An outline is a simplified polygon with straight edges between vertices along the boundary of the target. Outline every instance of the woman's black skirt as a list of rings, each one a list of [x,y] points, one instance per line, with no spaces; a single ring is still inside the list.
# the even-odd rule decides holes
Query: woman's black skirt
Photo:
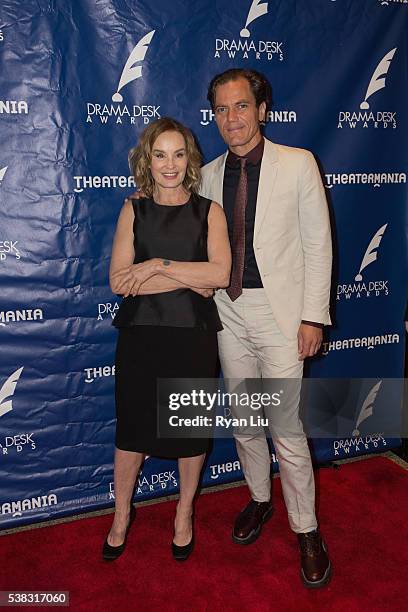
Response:
[[[129,451],[145,453],[153,456],[175,458],[196,456],[210,451],[211,438],[180,438],[158,437],[157,428],[158,419],[157,378],[199,378],[216,379],[218,365],[217,332],[187,327],[140,326],[120,329],[116,351],[115,368],[115,391],[117,424],[115,444],[118,449]]]

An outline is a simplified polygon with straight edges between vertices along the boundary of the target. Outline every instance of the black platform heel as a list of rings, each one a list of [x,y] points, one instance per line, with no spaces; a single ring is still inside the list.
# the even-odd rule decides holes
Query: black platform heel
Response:
[[[136,510],[132,503],[131,506],[129,518],[129,522],[125,533],[125,537],[124,541],[121,545],[117,546],[111,546],[108,542],[106,537],[103,547],[102,555],[104,560],[108,561],[112,561],[117,559],[124,551],[126,546],[127,537],[131,526],[134,520],[136,515]]]
[[[173,558],[178,561],[184,561],[188,559],[192,552],[194,548],[195,541],[194,534],[194,517],[192,517],[192,537],[190,541],[187,545],[179,546],[172,542],[172,547],[171,545],[172,550]]]

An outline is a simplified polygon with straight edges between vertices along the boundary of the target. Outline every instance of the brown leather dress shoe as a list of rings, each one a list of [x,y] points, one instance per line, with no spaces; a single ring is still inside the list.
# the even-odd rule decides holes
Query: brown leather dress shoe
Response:
[[[253,542],[259,537],[263,523],[264,523],[273,515],[273,508],[271,502],[258,502],[251,500],[247,506],[239,514],[235,522],[232,534],[232,538],[235,543],[242,544],[249,544]]]
[[[326,545],[321,536],[318,530],[310,532],[297,534],[301,553],[301,574],[304,585],[309,588],[318,588],[324,586],[329,582],[331,575],[331,564],[329,559]]]

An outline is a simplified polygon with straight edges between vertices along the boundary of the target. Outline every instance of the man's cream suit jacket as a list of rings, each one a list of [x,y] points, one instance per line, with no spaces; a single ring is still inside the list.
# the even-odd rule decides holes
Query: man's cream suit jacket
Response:
[[[266,139],[261,166],[257,199],[253,246],[256,260],[264,288],[277,323],[282,333],[289,339],[296,338],[301,320],[330,324],[329,307],[332,255],[330,223],[326,198],[319,171],[312,153],[306,150],[276,144]],[[201,194],[223,205],[223,181],[226,157],[225,153],[203,167]]]

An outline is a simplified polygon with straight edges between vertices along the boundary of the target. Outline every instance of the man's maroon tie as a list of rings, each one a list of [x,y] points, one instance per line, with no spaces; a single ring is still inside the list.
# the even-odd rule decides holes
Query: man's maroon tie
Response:
[[[232,262],[231,285],[225,290],[232,301],[234,301],[242,294],[242,280],[244,267],[245,249],[245,211],[247,203],[248,190],[248,186],[246,164],[246,158],[240,158],[241,169],[234,207],[233,218],[232,253]]]

